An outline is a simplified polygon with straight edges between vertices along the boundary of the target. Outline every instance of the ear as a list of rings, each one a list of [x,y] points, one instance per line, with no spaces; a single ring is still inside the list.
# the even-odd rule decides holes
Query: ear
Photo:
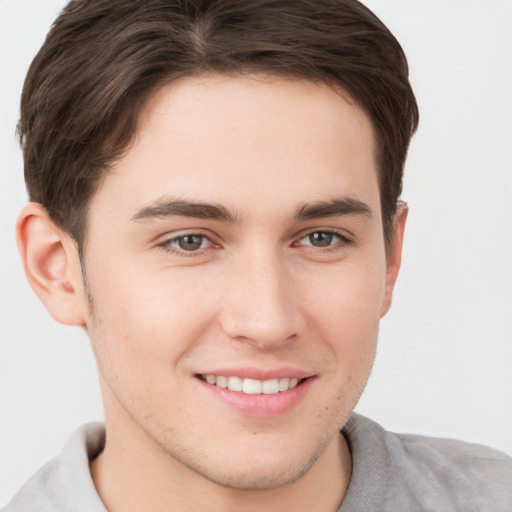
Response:
[[[403,243],[405,227],[408,214],[408,205],[404,202],[399,202],[393,223],[393,231],[387,259],[387,268],[386,277],[385,296],[381,313],[381,317],[385,315],[391,307],[393,291],[397,279],[401,264]]]
[[[77,248],[73,240],[53,223],[44,207],[36,203],[28,203],[19,214],[16,228],[17,242],[27,278],[34,291],[54,319],[63,324],[81,326],[85,324],[85,319],[83,306],[85,303],[81,267]]]

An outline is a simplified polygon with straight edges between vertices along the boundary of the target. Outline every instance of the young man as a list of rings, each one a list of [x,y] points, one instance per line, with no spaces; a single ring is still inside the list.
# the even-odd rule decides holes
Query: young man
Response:
[[[407,62],[396,40],[375,16],[356,1],[200,2],[88,0],[72,2],[57,21],[28,74],[23,95],[20,128],[30,200],[18,219],[18,240],[28,280],[55,320],[85,328],[97,359],[105,409],[105,427],[86,427],[73,434],[60,457],[41,470],[20,492],[6,510],[326,510],[506,510],[512,507],[510,459],[489,449],[455,442],[392,434],[352,412],[366,382],[374,358],[379,322],[388,309],[399,268],[407,208],[398,201],[406,152],[419,116],[407,76]]]

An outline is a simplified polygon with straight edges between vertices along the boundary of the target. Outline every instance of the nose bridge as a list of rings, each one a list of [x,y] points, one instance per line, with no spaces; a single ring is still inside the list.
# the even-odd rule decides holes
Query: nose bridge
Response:
[[[221,316],[223,329],[232,338],[249,340],[262,347],[269,347],[286,342],[300,333],[304,323],[295,297],[285,263],[276,250],[271,248],[253,247],[238,259],[235,271],[231,273],[230,281],[226,291],[226,298]]]

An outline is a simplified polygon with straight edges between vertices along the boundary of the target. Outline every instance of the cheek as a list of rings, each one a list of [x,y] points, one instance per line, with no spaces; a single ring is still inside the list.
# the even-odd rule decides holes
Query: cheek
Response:
[[[178,282],[163,272],[149,274],[140,268],[135,269],[118,264],[114,266],[105,264],[91,271],[89,282],[90,291],[93,302],[93,313],[88,326],[89,333],[98,358],[103,360],[124,363],[112,365],[128,375],[136,367],[157,368],[160,362],[162,367],[167,366],[180,359],[191,347],[199,337],[206,321],[211,315],[206,304],[199,305],[201,298],[207,296],[208,290],[199,283],[192,286],[189,280],[185,283]]]
[[[308,301],[310,305],[309,322],[313,331],[319,333],[326,342],[330,356],[336,363],[334,370],[337,374],[343,388],[347,386],[363,387],[374,360],[378,335],[381,309],[385,294],[385,266],[359,266],[354,265],[346,268],[326,279],[322,287],[315,287],[316,292],[309,294]]]
[[[320,279],[316,279],[315,286],[307,287],[307,294],[304,298],[306,304],[310,304],[313,310],[325,325],[338,325],[340,332],[351,332],[352,336],[359,336],[364,339],[368,328],[371,332],[378,326],[381,314],[381,309],[385,298],[386,284],[386,273],[384,264],[371,263],[366,265],[360,264],[348,264],[332,269]]]
[[[157,410],[162,410],[162,416],[167,416],[162,404],[173,403],[173,414],[185,414],[186,410],[178,412],[181,403],[173,398],[173,392],[181,386],[184,373],[179,371],[201,334],[202,325],[197,321],[197,299],[195,305],[188,295],[183,296],[176,288],[161,280],[157,283],[139,272],[136,280],[122,279],[123,271],[116,275],[110,274],[109,278],[101,280],[99,271],[95,280],[91,279],[90,287],[95,309],[90,323],[89,334],[104,385],[102,385],[104,396],[116,398],[111,404],[111,410],[119,412],[119,402],[125,408],[140,415],[152,415]]]

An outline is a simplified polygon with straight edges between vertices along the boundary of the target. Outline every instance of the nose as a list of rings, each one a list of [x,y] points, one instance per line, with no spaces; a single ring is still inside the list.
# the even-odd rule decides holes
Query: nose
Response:
[[[299,336],[304,331],[306,323],[299,304],[292,276],[278,256],[270,251],[259,251],[258,255],[254,251],[247,255],[231,274],[226,286],[220,320],[223,330],[230,338],[251,343],[263,349],[274,348],[288,343]]]

